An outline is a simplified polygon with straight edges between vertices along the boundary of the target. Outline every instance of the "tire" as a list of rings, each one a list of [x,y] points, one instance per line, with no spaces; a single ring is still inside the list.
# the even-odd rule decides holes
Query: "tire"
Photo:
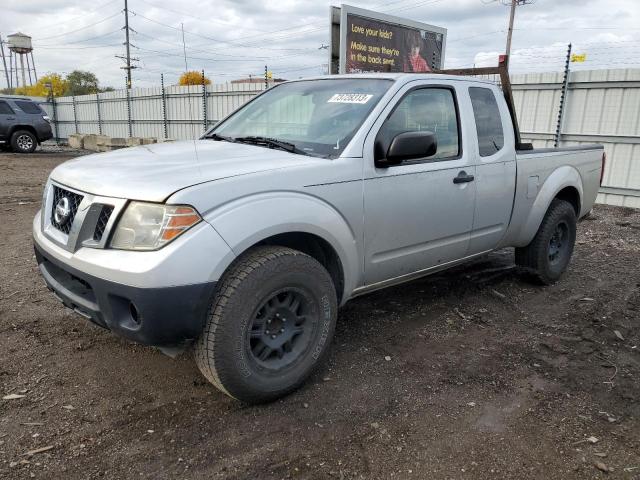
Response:
[[[202,374],[222,392],[242,402],[253,404],[272,401],[299,388],[308,376],[325,360],[334,331],[337,315],[337,301],[335,288],[327,270],[315,259],[299,251],[284,247],[272,246],[259,246],[240,256],[223,276],[212,298],[203,333],[195,344],[195,360]]]
[[[534,238],[528,246],[516,249],[515,257],[516,263],[530,273],[535,281],[544,285],[550,285],[558,281],[569,265],[573,251],[576,237],[576,213],[572,205],[565,200],[553,199]]]
[[[32,153],[36,150],[37,146],[37,139],[35,135],[31,132],[27,130],[17,130],[12,134],[10,143],[12,150],[16,153]]]

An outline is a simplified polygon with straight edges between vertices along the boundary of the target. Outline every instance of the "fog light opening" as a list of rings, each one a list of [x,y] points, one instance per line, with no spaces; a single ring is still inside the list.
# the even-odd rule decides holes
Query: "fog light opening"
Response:
[[[129,305],[130,314],[132,319],[136,324],[140,324],[139,312],[138,311],[136,307],[133,303],[134,302],[130,302]]]

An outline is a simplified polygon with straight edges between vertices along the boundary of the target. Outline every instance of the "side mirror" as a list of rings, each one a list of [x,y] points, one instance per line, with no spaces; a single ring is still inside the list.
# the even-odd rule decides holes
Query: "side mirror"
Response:
[[[392,140],[384,158],[376,159],[376,167],[383,168],[400,164],[404,161],[409,160],[428,157],[434,155],[437,150],[437,140],[436,136],[433,132],[423,131],[414,131],[397,134]]]

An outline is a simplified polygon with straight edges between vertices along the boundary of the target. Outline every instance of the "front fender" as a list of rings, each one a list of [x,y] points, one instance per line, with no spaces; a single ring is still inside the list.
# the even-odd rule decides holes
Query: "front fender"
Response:
[[[567,187],[574,187],[578,192],[581,204],[583,197],[582,179],[578,171],[574,168],[570,166],[562,166],[551,173],[544,182],[529,210],[528,214],[522,222],[518,232],[513,242],[509,243],[516,247],[523,247],[529,244],[533,239],[538,230],[545,215],[552,201],[558,194],[562,190]],[[526,196],[525,190],[525,186],[519,193],[519,199],[523,200]],[[513,221],[517,221],[518,207],[514,213]]]
[[[289,191],[276,191],[243,197],[226,204],[207,213],[204,218],[219,233],[236,255],[239,255],[257,243],[274,235],[293,232],[302,232],[316,235],[330,244],[338,254],[344,274],[344,286],[343,299],[347,299],[358,284],[361,273],[356,237],[345,218],[330,204],[314,196]]]

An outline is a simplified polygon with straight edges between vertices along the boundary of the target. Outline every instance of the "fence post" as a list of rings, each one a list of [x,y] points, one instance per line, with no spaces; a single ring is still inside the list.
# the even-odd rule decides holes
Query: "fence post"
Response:
[[[75,96],[76,95],[72,96],[72,106],[74,121],[75,129],[75,133],[78,134],[79,133],[77,116],[76,109],[76,101]]]
[[[161,82],[162,104],[162,109],[163,125],[163,129],[164,139],[166,140],[168,137],[167,119],[166,110],[166,94],[165,90],[163,74],[161,74]]]
[[[130,94],[130,90],[131,89],[127,88],[125,89],[126,93],[126,104],[127,114],[128,128],[128,132],[130,139],[133,135],[132,134],[132,124],[131,111]]]
[[[204,131],[206,132],[208,126],[207,111],[207,96],[205,78],[204,74],[204,70],[202,70],[202,96],[203,105],[202,103],[203,111],[203,123]]]
[[[53,118],[53,122],[55,129],[55,139],[56,145],[59,145],[59,125],[57,117],[57,112],[55,98],[52,93],[51,96],[52,110]]]
[[[568,47],[566,60],[564,73],[563,86],[562,86],[557,124],[554,141],[554,147],[557,148],[560,142],[562,133],[562,127],[564,112],[566,108],[568,88],[570,70],[571,52],[572,46],[570,43]]]
[[[103,134],[102,127],[101,113],[100,106],[100,100],[99,93],[96,93],[96,102],[97,112],[98,126],[99,134],[101,135]]]

